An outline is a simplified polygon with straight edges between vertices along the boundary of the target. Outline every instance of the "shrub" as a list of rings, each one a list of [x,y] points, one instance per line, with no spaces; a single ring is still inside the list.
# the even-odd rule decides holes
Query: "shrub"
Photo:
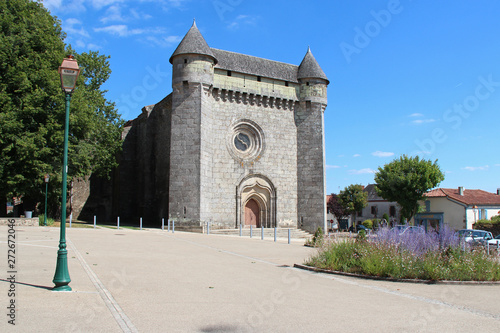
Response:
[[[375,230],[379,228],[380,220],[381,219],[373,219],[372,221],[373,225],[373,229]]]
[[[474,229],[477,229],[489,231],[495,236],[499,234],[500,234],[500,216],[494,216],[491,220],[487,220],[483,219],[478,221],[474,224]]]
[[[321,227],[318,227],[318,228],[312,238],[313,239],[308,239],[305,244],[306,246],[319,247],[323,245],[324,240],[324,236],[323,231]]]
[[[373,227],[373,223],[372,220],[368,219],[364,221],[363,220],[362,225],[370,229],[374,228]]]
[[[386,213],[384,213],[382,217],[386,222],[387,223],[389,223],[390,219],[388,214]]]
[[[44,215],[40,215],[39,218],[39,226],[44,226]],[[54,223],[54,219],[48,217],[47,220],[47,226],[52,226]]]
[[[365,241],[366,239],[366,234],[365,230],[360,230],[358,233],[356,240],[359,241]]]

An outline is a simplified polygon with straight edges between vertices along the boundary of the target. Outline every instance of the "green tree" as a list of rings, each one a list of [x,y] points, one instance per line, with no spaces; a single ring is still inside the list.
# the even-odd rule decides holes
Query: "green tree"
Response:
[[[429,160],[420,159],[418,156],[414,157],[410,157],[403,155],[398,159],[394,160],[383,167],[379,167],[375,175],[376,189],[378,194],[386,200],[397,202],[401,208],[401,214],[404,218],[411,219],[418,210],[419,206],[418,202],[424,199],[424,194],[429,190],[439,185],[440,182],[444,180],[444,176],[437,163],[437,160],[433,162]]]
[[[352,215],[352,222],[354,226],[355,220],[355,214],[360,211],[367,206],[367,193],[363,191],[363,186],[358,184],[354,184],[347,186],[344,190],[340,191],[338,198],[341,204],[345,208],[345,212]]]
[[[49,200],[55,207],[60,199],[64,124],[65,113],[64,104],[64,95],[61,90],[58,68],[65,56],[70,53],[74,53],[82,70],[71,104],[68,178],[87,175],[93,172],[105,174],[116,164],[115,156],[120,146],[120,129],[122,122],[113,105],[105,99],[105,92],[99,87],[108,79],[110,72],[108,58],[95,52],[83,53],[79,55],[64,43],[65,33],[61,30],[60,22],[47,11],[41,3],[27,0],[11,0],[0,2],[0,74],[0,206],[4,208],[6,199],[21,195],[31,210],[44,196],[43,175],[47,173],[51,175]]]

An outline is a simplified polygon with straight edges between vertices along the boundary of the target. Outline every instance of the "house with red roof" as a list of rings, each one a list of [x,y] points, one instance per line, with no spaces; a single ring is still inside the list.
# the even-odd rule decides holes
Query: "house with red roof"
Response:
[[[472,229],[474,223],[481,219],[489,219],[494,216],[500,215],[500,189],[497,189],[497,194],[477,189],[464,189],[464,187],[459,187],[455,189],[445,188],[439,188],[432,190],[425,194],[425,213],[420,213],[415,216],[415,223],[423,226],[427,228],[431,227],[435,229],[439,229],[445,224],[456,230],[465,229]]]

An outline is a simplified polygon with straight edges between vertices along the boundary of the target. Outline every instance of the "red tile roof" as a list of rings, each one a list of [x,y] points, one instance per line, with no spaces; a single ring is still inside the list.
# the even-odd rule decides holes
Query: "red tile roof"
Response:
[[[458,189],[441,188],[437,188],[426,193],[425,196],[430,198],[435,197],[447,197],[453,200],[469,205],[500,205],[500,195],[476,189],[464,189],[463,195],[460,195]]]

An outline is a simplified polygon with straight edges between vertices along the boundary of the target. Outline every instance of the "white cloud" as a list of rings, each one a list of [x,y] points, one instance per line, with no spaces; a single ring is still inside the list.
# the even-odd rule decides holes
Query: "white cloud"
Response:
[[[107,6],[112,5],[116,3],[121,3],[125,1],[123,0],[92,0],[91,2],[94,8],[99,9],[100,9]]]
[[[112,21],[117,22],[124,22],[125,20],[122,15],[122,11],[120,6],[118,5],[115,5],[111,6],[107,9],[105,14],[106,16],[101,18],[100,21],[105,24]]]
[[[149,36],[145,38],[147,39],[146,40],[157,46],[163,47],[167,47],[169,46],[178,44],[182,39],[182,37],[180,36],[169,36],[163,37]]]
[[[85,37],[90,37],[88,33],[84,28],[82,25],[82,22],[75,18],[70,18],[63,21],[63,29],[68,35],[68,37],[71,37],[71,35],[77,35]]]
[[[96,44],[90,43],[87,45],[87,49],[93,50],[97,50],[101,49],[101,46],[100,46]]]
[[[486,166],[472,167],[468,166],[463,168],[464,170],[471,171],[485,171],[489,169],[489,165],[484,165]]]
[[[105,15],[99,20],[104,24],[111,22],[128,22],[136,20],[146,20],[151,18],[153,16],[138,11],[134,9],[128,9],[124,6],[120,4],[115,4],[106,9]]]
[[[421,117],[425,116],[421,113],[413,113],[408,116],[410,117]]]
[[[43,0],[43,3],[44,7],[45,7],[52,11],[52,10],[56,10],[60,8],[62,4],[62,0]]]
[[[247,15],[240,15],[236,17],[236,18],[233,22],[229,23],[227,27],[230,29],[235,29],[239,28],[242,25],[250,25],[254,26],[257,24],[258,18],[259,17]]]
[[[43,5],[47,8],[52,12],[82,12],[86,11],[86,9],[84,5],[84,0],[74,0],[70,1],[54,0],[43,0]]]
[[[349,174],[355,175],[366,174],[372,174],[376,172],[376,171],[370,168],[362,168],[364,169],[356,170],[349,170]]]
[[[417,119],[412,121],[412,123],[418,125],[427,123],[431,123],[437,121],[434,119],[430,118],[428,119]]]
[[[336,169],[341,168],[340,166],[336,165],[326,165],[326,168],[329,169]]]
[[[354,154],[353,157],[359,157],[362,155],[358,154]]]
[[[129,29],[127,25],[121,24],[123,25],[112,25],[105,27],[99,28],[95,28],[94,31],[97,32],[103,32],[108,33],[112,35],[116,35],[120,37],[124,37],[149,33],[160,33],[163,31],[161,28],[151,29]]]
[[[373,156],[380,157],[389,157],[394,155],[394,153],[392,152],[388,152],[376,151],[372,153]]]

